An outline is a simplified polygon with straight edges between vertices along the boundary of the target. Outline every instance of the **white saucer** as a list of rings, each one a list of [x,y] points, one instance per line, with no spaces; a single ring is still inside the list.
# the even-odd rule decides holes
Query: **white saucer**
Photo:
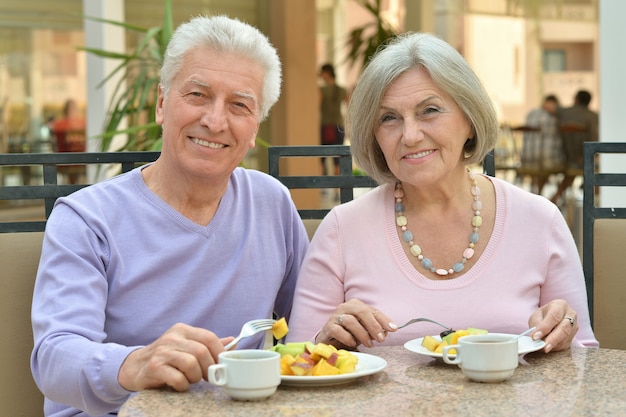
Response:
[[[543,340],[533,341],[531,337],[527,336],[523,336],[518,340],[519,352],[520,355],[536,351],[541,349],[545,346],[545,342]],[[409,341],[404,344],[404,347],[408,350],[412,352],[436,358],[442,358],[442,354],[431,351],[422,346],[423,338],[418,338]],[[517,335],[502,333],[493,333],[496,334],[506,335],[513,337]],[[436,340],[441,341],[441,338],[438,334],[437,336],[433,336]],[[453,357],[456,355],[449,355],[449,357]]]

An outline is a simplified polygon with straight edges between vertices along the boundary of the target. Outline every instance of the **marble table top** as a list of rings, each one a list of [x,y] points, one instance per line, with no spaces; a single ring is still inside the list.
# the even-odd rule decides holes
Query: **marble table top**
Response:
[[[314,387],[281,385],[273,396],[266,400],[257,402],[234,402],[218,388],[204,382],[194,384],[188,392],[180,393],[165,389],[144,391],[133,396],[124,404],[119,413],[120,417],[234,416],[274,417],[279,416],[317,417],[340,416],[462,416],[466,417],[495,416],[587,416],[626,415],[626,350],[573,348],[569,350],[547,354],[536,352],[521,357],[520,364],[512,378],[504,382],[490,384],[473,382],[466,378],[457,366],[446,364],[441,360],[411,352],[401,346],[370,348],[364,352],[385,358],[387,367],[378,373],[356,379],[341,385]]]

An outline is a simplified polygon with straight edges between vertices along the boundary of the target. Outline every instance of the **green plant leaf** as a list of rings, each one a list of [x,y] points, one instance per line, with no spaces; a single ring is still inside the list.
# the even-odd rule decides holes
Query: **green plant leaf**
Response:
[[[130,30],[141,32],[145,32],[147,29],[144,27],[133,25],[127,22],[120,21],[116,21],[102,18],[93,16],[89,16],[85,15],[84,18],[91,20],[109,24],[121,27],[125,29]],[[168,1],[170,0],[165,0]]]
[[[346,46],[348,51],[344,60],[348,64],[353,67],[357,64],[361,64],[361,69],[365,68],[370,59],[381,46],[398,35],[397,31],[391,25],[382,15],[381,0],[354,0],[361,6],[371,14],[373,18],[373,22],[368,22],[359,27],[355,28],[349,32],[346,42]]]
[[[110,149],[114,137],[125,134],[127,138],[117,151],[159,149],[160,145],[161,127],[155,122],[157,91],[164,52],[174,30],[171,0],[164,0],[164,12],[163,26],[147,28],[123,22],[89,16],[84,18],[124,28],[123,29],[141,34],[138,43],[131,51],[124,53],[95,48],[79,47],[79,49],[102,58],[119,61],[99,84],[98,88],[113,82],[115,83],[109,105],[103,134],[98,136],[101,140],[100,150],[105,151]]]
[[[265,148],[269,148],[271,145],[270,143],[258,137],[256,139],[256,143]]]

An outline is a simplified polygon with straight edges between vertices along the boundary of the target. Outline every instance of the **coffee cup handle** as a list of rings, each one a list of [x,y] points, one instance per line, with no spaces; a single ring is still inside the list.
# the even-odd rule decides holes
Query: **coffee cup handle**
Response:
[[[224,386],[227,382],[226,365],[222,364],[215,364],[208,367],[208,378],[210,383],[217,386]]]
[[[459,354],[459,345],[451,345],[443,347],[442,352],[443,361],[449,364],[459,364],[461,363],[461,359]],[[451,349],[456,349],[457,353],[455,358],[453,359],[448,356],[449,354],[449,350]]]

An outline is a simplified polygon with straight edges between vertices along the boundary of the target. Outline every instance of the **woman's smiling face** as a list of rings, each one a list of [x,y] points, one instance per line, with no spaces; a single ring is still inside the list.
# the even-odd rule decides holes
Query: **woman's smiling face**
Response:
[[[427,71],[419,66],[405,72],[394,81],[385,92],[378,112],[375,136],[390,169],[399,180],[415,184],[419,182],[430,182],[435,181],[459,167],[463,158],[463,148],[467,139],[473,136],[471,125],[460,108],[449,95],[435,85]]]

